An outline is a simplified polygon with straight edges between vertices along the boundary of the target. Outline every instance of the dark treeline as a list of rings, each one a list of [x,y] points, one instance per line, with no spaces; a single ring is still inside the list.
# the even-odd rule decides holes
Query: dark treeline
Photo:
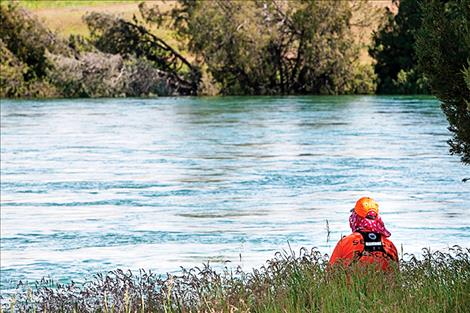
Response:
[[[375,71],[378,77],[377,82],[377,93],[384,94],[426,94],[430,92],[428,82],[422,71],[417,67],[417,58],[415,50],[416,35],[421,25],[422,15],[421,2],[412,0],[393,0],[392,2],[400,8],[396,14],[387,9],[385,16],[385,22],[380,29],[373,34],[373,43],[369,50],[369,54],[376,60]]]
[[[358,0],[294,1],[272,0],[242,1],[211,1],[179,0],[171,11],[161,12],[158,3],[140,4],[140,17],[129,20],[101,13],[88,13],[83,18],[90,31],[90,37],[72,36],[64,40],[49,30],[28,12],[12,2],[2,2],[0,37],[0,97],[118,97],[122,96],[218,94],[230,95],[325,94],[369,94],[373,93],[402,94],[433,93],[441,100],[454,137],[450,142],[451,152],[460,155],[464,163],[470,163],[470,130],[469,103],[470,99],[469,58],[470,54],[469,23],[470,0],[437,1],[393,0],[399,12],[378,12],[369,2]],[[154,26],[171,28],[184,48],[184,54],[150,31]],[[361,51],[367,48],[360,34],[370,32],[377,20],[381,20],[380,26],[374,33],[368,51],[374,63],[361,61]]]

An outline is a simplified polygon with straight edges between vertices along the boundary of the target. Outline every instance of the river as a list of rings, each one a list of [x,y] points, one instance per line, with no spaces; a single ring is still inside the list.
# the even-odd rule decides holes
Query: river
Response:
[[[208,261],[216,266],[241,266],[246,269],[260,266],[277,251],[282,250],[317,247],[322,253],[330,253],[340,236],[349,233],[348,219],[349,211],[360,196],[369,195],[378,201],[383,220],[392,234],[391,239],[402,252],[419,254],[422,248],[443,249],[452,245],[470,246],[470,182],[464,183],[462,179],[470,176],[470,168],[461,164],[458,157],[449,155],[446,141],[451,137],[447,122],[436,99],[427,97],[359,96],[319,97],[243,97],[13,101],[1,100],[1,289],[11,288],[19,280],[34,280],[46,276],[59,281],[82,280],[96,273],[116,269],[151,269],[158,273],[177,272],[181,266],[192,267]]]

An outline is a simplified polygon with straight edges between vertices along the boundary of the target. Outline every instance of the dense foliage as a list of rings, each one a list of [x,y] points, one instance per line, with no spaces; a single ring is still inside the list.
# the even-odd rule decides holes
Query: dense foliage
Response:
[[[135,23],[125,21],[116,17],[100,14],[91,14],[85,17],[86,21],[92,32],[92,38],[88,39],[72,36],[67,40],[62,39],[42,25],[38,20],[27,11],[13,2],[0,5],[1,20],[0,35],[0,97],[105,97],[159,95],[187,95],[196,93],[199,79],[197,70],[161,39],[151,34],[143,27]],[[139,46],[144,53],[139,53]],[[122,45],[115,44],[121,41]]]
[[[398,8],[398,13],[394,14],[390,9],[387,9],[386,16],[386,21],[378,31],[374,32],[373,41],[373,46],[369,51],[370,55],[376,60],[375,71],[378,76],[377,89],[377,93],[408,94],[430,93],[427,81],[422,72],[417,66],[417,59],[415,50],[416,34],[421,26],[422,14],[419,1],[413,0],[393,0],[393,2]]]
[[[12,97],[27,96],[34,97],[53,96],[57,94],[56,90],[47,80],[46,73],[52,66],[46,56],[46,50],[54,52],[69,54],[67,47],[25,10],[11,5],[0,5],[0,51],[0,97]]]
[[[366,9],[367,2],[330,0],[326,1],[285,1],[275,0],[253,1],[203,1],[181,0],[179,5],[171,13],[171,22],[181,36],[187,40],[191,52],[201,58],[223,94],[326,94],[371,93],[375,90],[374,76],[370,65],[364,65],[359,61],[360,47],[352,31],[351,22],[354,13],[360,11],[365,21],[368,17]],[[161,22],[165,20],[158,15],[159,11],[146,9],[146,19]]]
[[[292,253],[279,253],[264,266],[251,272],[225,270],[220,273],[208,266],[182,271],[180,275],[163,277],[142,270],[137,274],[118,270],[105,275],[99,275],[82,285],[74,284],[58,286],[49,281],[41,281],[33,289],[21,284],[17,293],[3,304],[4,311],[27,312],[166,312],[354,312],[462,312],[468,312],[470,297],[470,250],[453,247],[448,253],[424,251],[424,257],[420,259],[405,255],[405,260],[400,260],[400,269],[384,273],[373,266],[355,265],[350,268],[328,268],[327,259],[315,250],[309,251],[302,249],[297,257]]]
[[[205,85],[212,85],[211,89],[224,94],[325,94],[372,93],[375,89],[374,75],[370,64],[364,64],[359,59],[361,46],[353,32],[353,15],[360,16],[363,22],[368,20],[367,2],[331,0],[325,1],[284,1],[280,0],[240,1],[203,1],[181,0],[171,13],[172,24],[177,30],[182,42],[187,42],[189,51],[195,55],[198,66],[191,63],[177,51],[138,22],[136,18],[132,21],[101,13],[88,13],[84,18],[92,36],[87,39],[72,36],[69,40],[61,40],[27,12],[10,3],[2,6],[2,27],[0,47],[2,51],[2,97],[39,96],[91,97],[110,96],[136,96],[150,94],[201,94],[201,67],[205,73]],[[157,8],[148,8],[141,4],[141,13],[148,22],[163,22]],[[42,93],[32,91],[38,82],[42,84]]]
[[[442,108],[447,117],[450,125],[449,129],[454,135],[450,141],[451,153],[459,155],[464,163],[470,164],[470,73],[470,0],[457,0],[447,1],[429,0],[424,2],[422,6],[423,22],[417,37],[416,49],[420,68],[429,80],[433,92],[442,102]]]

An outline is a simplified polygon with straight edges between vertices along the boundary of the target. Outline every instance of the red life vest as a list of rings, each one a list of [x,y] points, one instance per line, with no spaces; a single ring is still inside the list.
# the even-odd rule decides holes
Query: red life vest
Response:
[[[330,265],[334,264],[341,261],[343,265],[348,266],[354,262],[375,263],[379,263],[384,271],[388,268],[391,261],[398,262],[398,255],[397,250],[393,243],[387,238],[377,233],[368,232],[364,233],[355,232],[348,236],[342,238],[336,246],[330,259]]]

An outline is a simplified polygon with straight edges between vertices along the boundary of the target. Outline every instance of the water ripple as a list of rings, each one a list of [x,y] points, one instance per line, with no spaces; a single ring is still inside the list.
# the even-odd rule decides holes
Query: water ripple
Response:
[[[210,260],[219,264],[244,267],[259,266],[276,251],[287,248],[287,241],[294,248],[315,246],[325,253],[330,253],[340,236],[348,233],[348,213],[358,196],[369,195],[378,200],[383,218],[397,246],[403,245],[405,252],[420,253],[422,247],[441,248],[458,244],[467,247],[470,234],[470,186],[460,180],[470,176],[470,170],[448,153],[448,124],[436,100],[428,97],[378,97],[346,96],[342,97],[250,97],[13,101],[1,100],[1,289],[9,289],[20,279],[32,280],[47,276],[63,282],[119,267],[135,269],[142,267],[162,273],[178,271],[180,266],[194,266]],[[326,220],[331,233],[327,242]]]

